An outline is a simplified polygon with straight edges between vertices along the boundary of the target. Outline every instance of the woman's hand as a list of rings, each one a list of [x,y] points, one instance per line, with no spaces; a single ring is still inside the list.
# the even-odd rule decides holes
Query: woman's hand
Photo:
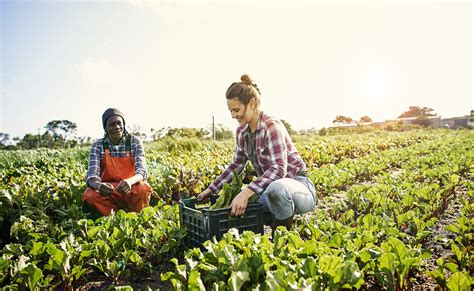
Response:
[[[235,217],[240,216],[244,214],[248,204],[249,197],[250,197],[255,194],[254,193],[253,191],[248,188],[246,188],[243,190],[236,196],[235,197],[231,203],[230,207],[231,209],[230,215]]]
[[[122,180],[121,180],[117,186],[116,190],[123,195],[128,194],[131,190],[131,186],[132,186],[130,182],[126,179]]]
[[[110,183],[100,183],[99,187],[98,188],[99,193],[103,196],[109,196],[113,193],[115,189],[113,185]]]
[[[212,192],[210,189],[207,189],[203,191],[196,197],[198,198],[196,198],[198,202],[202,202],[208,199],[209,196],[211,196]]]

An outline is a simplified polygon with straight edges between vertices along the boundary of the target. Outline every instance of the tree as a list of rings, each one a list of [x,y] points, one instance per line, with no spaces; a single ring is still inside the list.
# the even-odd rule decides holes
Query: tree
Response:
[[[39,144],[39,136],[34,134],[26,134],[17,144],[18,147],[25,149],[30,149],[37,148]]]
[[[401,114],[398,118],[402,118],[421,117],[425,117],[436,116],[433,109],[426,107],[413,106],[409,106],[409,110],[406,111]]]
[[[64,147],[66,147],[66,144],[69,137],[74,136],[77,130],[77,124],[68,120],[54,120],[49,122],[48,122],[46,126],[45,127],[49,133],[53,136],[55,143],[60,142],[62,142]]]
[[[0,133],[0,148],[4,148],[8,142],[10,138],[9,134],[4,133]]]
[[[93,138],[89,136],[83,136],[78,138],[78,143],[82,145],[88,145],[92,144]]]
[[[352,118],[341,115],[337,115],[335,120],[333,120],[333,123],[348,124],[354,123],[354,120]]]
[[[417,124],[423,126],[429,126],[432,124],[430,119],[429,118],[429,117],[436,116],[433,109],[427,107],[411,106],[410,105],[409,109],[400,115],[399,118],[415,118],[415,119],[412,124]]]
[[[217,124],[216,128],[215,129],[215,136],[216,140],[222,140],[229,139],[233,138],[233,131],[229,129],[222,124]]]
[[[166,136],[168,132],[171,128],[171,127],[163,127],[159,129],[158,130],[151,127],[151,136],[154,142],[155,141],[159,140]]]
[[[288,132],[290,136],[297,134],[297,132],[293,129],[292,128],[291,124],[285,120],[281,119],[281,121],[287,130],[287,132]]]
[[[38,147],[45,147],[52,148],[59,144],[57,142],[54,138],[49,132],[45,132],[44,134],[39,137],[38,143]]]
[[[368,116],[362,116],[359,121],[359,123],[368,123],[372,122],[372,119]]]
[[[128,131],[131,135],[141,138],[139,139],[143,139],[146,138],[146,134],[143,131],[140,125],[136,124],[134,124],[128,127]]]

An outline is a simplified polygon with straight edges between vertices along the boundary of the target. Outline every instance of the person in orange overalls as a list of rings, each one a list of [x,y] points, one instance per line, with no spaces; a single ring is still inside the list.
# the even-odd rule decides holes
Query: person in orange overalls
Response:
[[[91,146],[89,163],[86,181],[89,188],[82,194],[82,200],[97,210],[101,215],[105,216],[120,209],[137,212],[149,205],[152,188],[146,181],[148,174],[145,160],[143,143],[138,137],[130,135],[125,128],[125,120],[123,114],[117,109],[113,108],[109,108],[102,114],[102,122],[105,133],[104,138],[96,140]]]

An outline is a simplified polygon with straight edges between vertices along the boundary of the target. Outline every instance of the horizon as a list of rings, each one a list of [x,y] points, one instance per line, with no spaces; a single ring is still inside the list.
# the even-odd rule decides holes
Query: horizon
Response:
[[[379,122],[396,118],[411,106],[429,107],[442,118],[466,116],[474,109],[472,63],[473,6],[471,2],[358,2],[251,2],[129,1],[108,2],[100,1],[49,2],[2,1],[0,5],[1,27],[1,85],[0,132],[10,134],[10,139],[45,131],[44,126],[51,120],[68,120],[77,124],[77,137],[99,138],[102,134],[101,115],[106,108],[117,107],[124,113],[127,125],[138,125],[148,135],[151,128],[209,128],[214,115],[215,122],[233,131],[238,126],[228,112],[225,100],[225,89],[246,72],[257,83],[262,93],[262,111],[286,121],[297,131],[330,126],[337,115],[344,115],[357,120],[366,115]]]

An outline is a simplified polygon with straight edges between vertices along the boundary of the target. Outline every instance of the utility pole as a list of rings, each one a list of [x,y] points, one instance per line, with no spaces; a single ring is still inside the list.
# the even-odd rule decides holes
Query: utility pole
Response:
[[[213,141],[215,141],[215,126],[214,119],[214,115],[212,112],[212,133]]]

